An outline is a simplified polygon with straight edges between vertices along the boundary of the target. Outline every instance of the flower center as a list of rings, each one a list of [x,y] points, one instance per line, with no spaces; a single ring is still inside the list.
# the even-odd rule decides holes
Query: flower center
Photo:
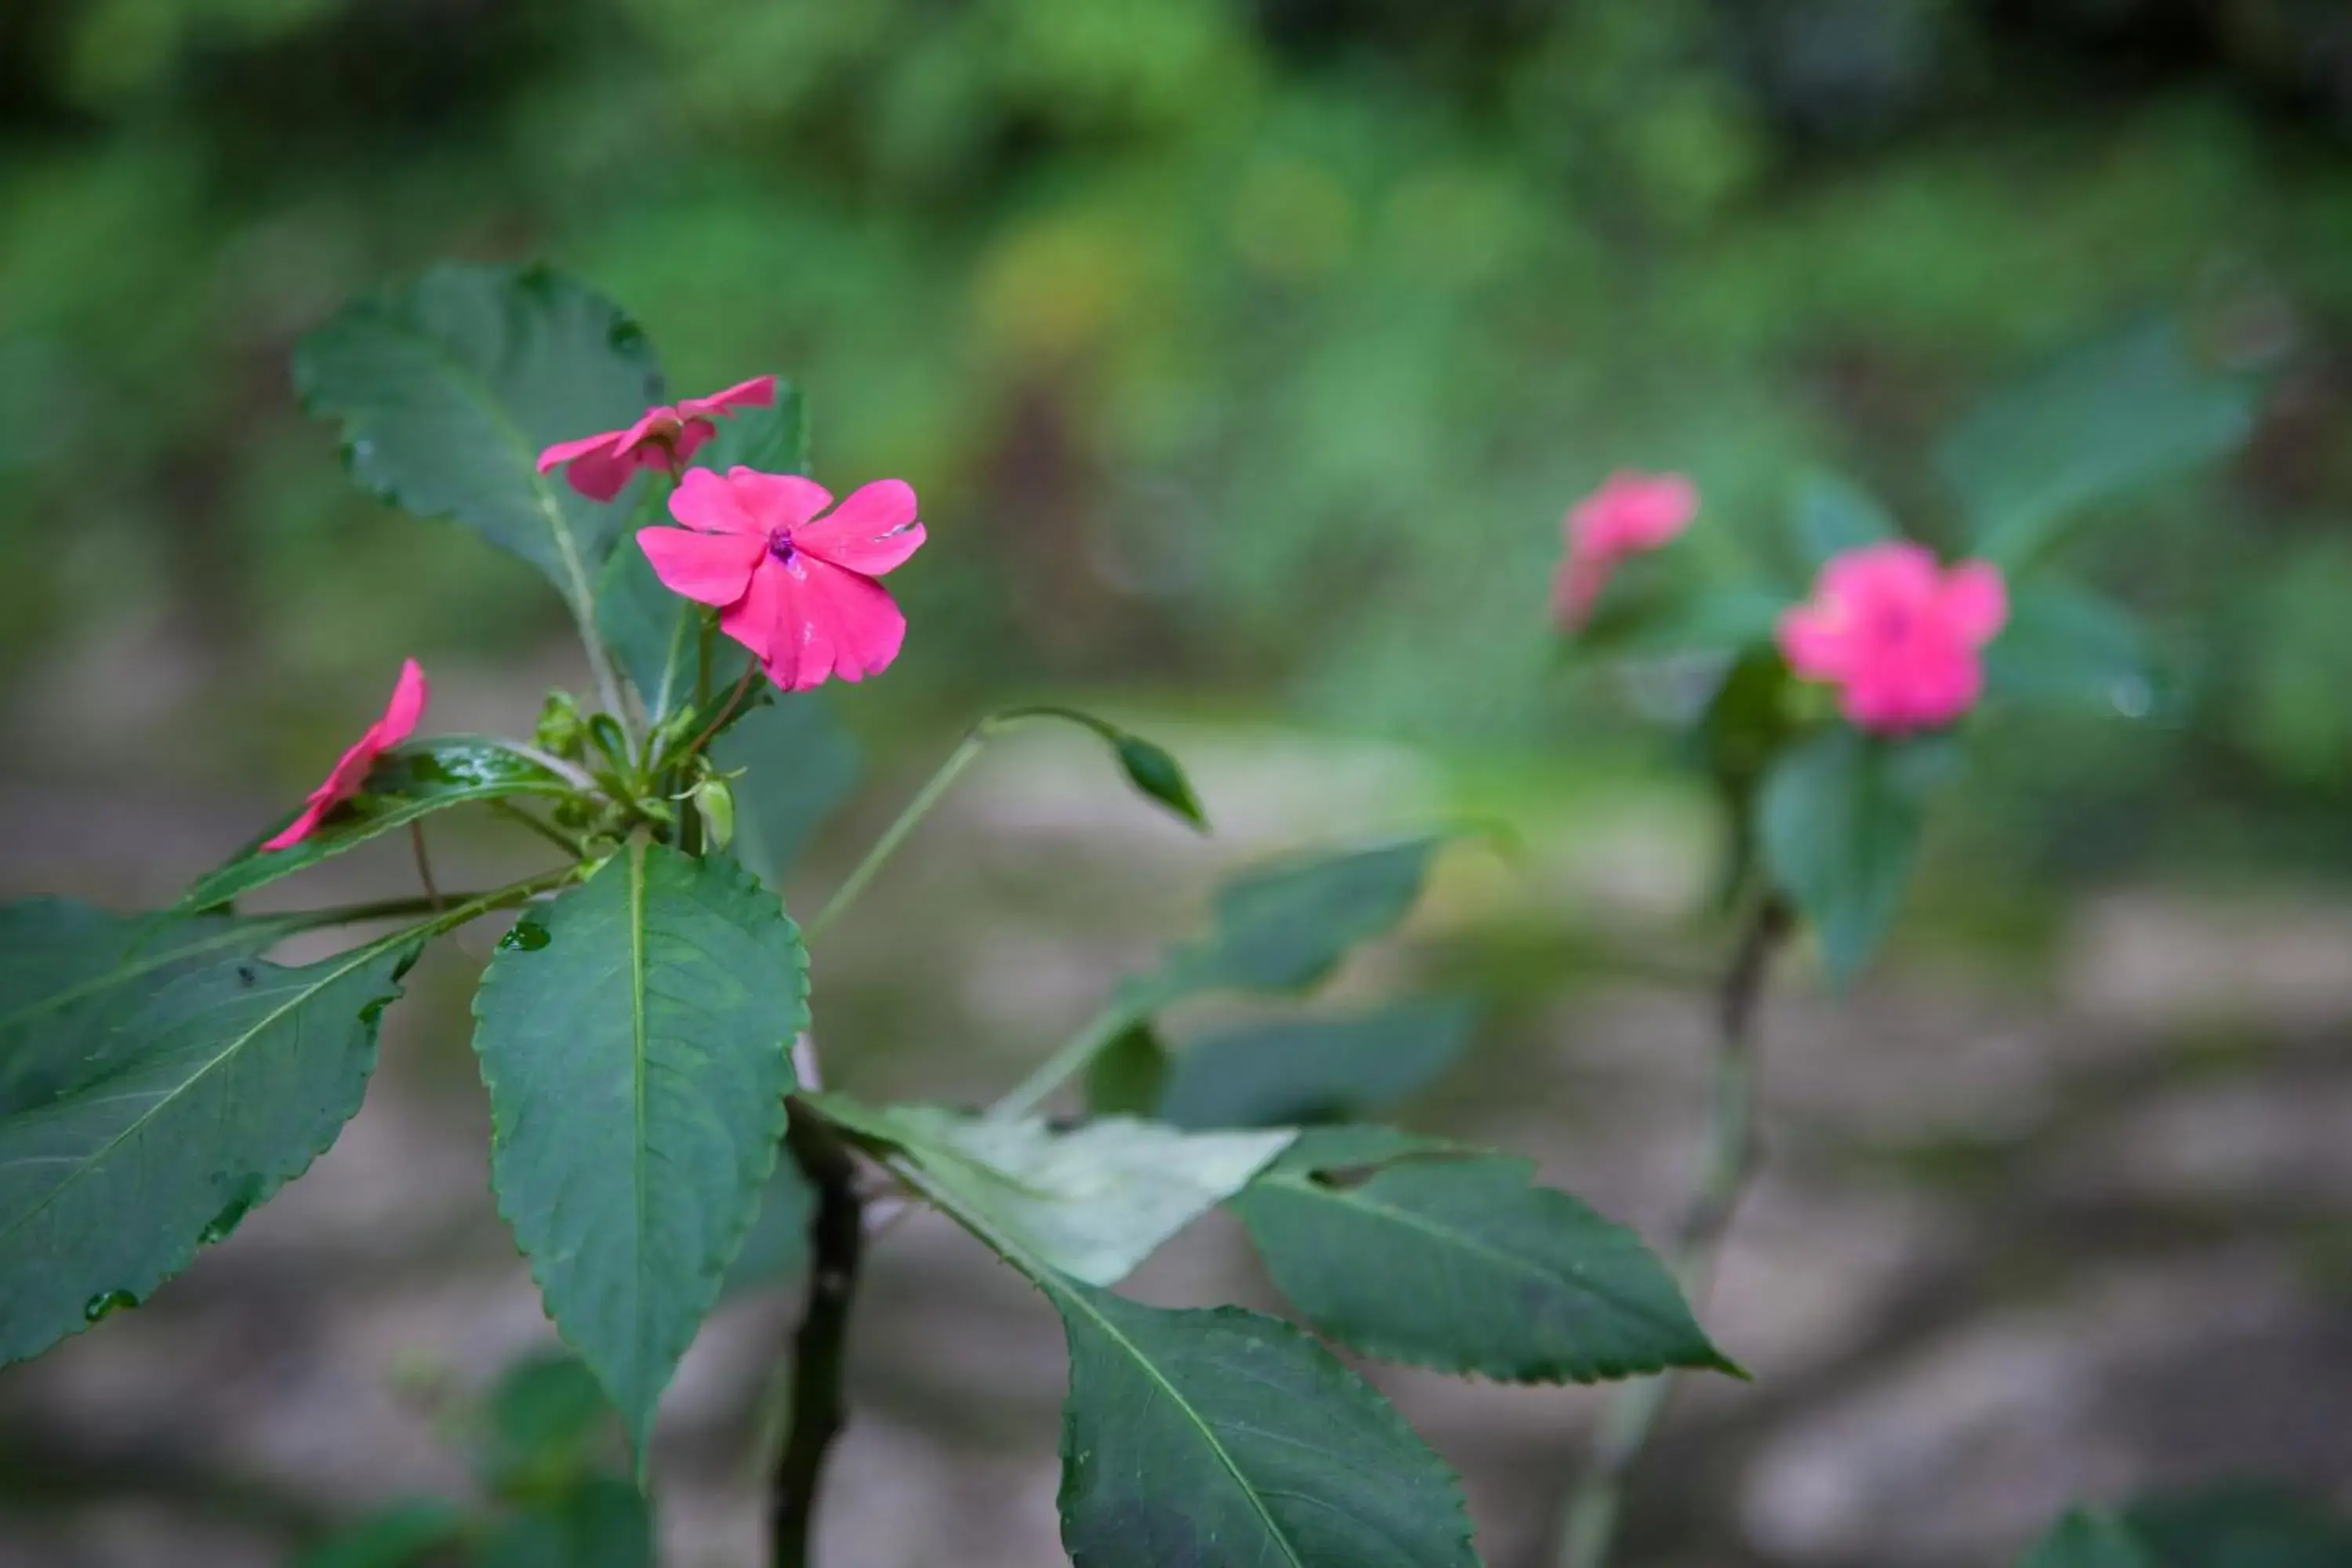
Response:
[[[778,528],[771,535],[768,546],[768,554],[781,563],[789,566],[795,561],[797,553],[789,528]]]

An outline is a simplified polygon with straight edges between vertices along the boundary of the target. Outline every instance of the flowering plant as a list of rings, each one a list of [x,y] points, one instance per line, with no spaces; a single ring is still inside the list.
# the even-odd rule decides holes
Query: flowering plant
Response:
[[[1458,1047],[1465,1015],[1431,998],[1168,1048],[1160,1015],[1197,995],[1298,995],[1406,917],[1451,830],[1328,849],[1251,869],[1218,893],[1207,929],[1110,987],[1101,1013],[982,1111],[857,1098],[858,1041],[826,1036],[808,952],[984,744],[1027,721],[1074,722],[1102,740],[1136,790],[1198,827],[1206,820],[1181,764],[1162,748],[1095,716],[1047,707],[986,717],[818,911],[796,921],[778,893],[795,848],[845,782],[822,685],[884,673],[908,629],[882,579],[925,542],[911,488],[882,479],[835,499],[808,478],[798,395],[770,376],[671,405],[645,338],[588,288],[546,270],[451,267],[347,310],[300,345],[296,380],[310,407],[340,425],[353,479],[404,510],[467,525],[543,571],[578,623],[594,695],[551,694],[529,737],[425,734],[426,676],[406,665],[389,704],[301,805],[160,911],[124,917],[59,899],[0,910],[0,1358],[22,1360],[145,1299],[324,1151],[359,1106],[376,1060],[378,1024],[424,945],[480,919],[508,921],[474,999],[474,1043],[489,1103],[493,1196],[576,1363],[526,1370],[494,1397],[491,1423],[569,1433],[609,1405],[638,1455],[638,1488],[579,1466],[492,1466],[481,1510],[401,1511],[363,1527],[365,1562],[406,1563],[455,1545],[491,1563],[520,1530],[548,1562],[646,1561],[646,1457],[665,1385],[723,1292],[782,1275],[806,1290],[770,1479],[774,1560],[803,1564],[827,1447],[843,1419],[842,1362],[870,1225],[886,1205],[930,1205],[1030,1279],[1066,1325],[1071,1360],[1059,1502],[1066,1544],[1084,1568],[1244,1561],[1316,1568],[1442,1568],[1477,1562],[1461,1495],[1449,1469],[1326,1343],[1454,1373],[1558,1384],[1735,1364],[1700,1331],[1670,1272],[1635,1238],[1509,1158],[1363,1121]],[[1304,1328],[1240,1307],[1160,1309],[1112,1289],[1175,1231],[1218,1205],[1236,1214]],[[420,893],[368,906],[249,914],[240,900],[364,842],[402,831],[415,844]],[[467,806],[491,812],[552,851],[545,869],[485,891],[442,889],[426,868],[423,825]],[[374,933],[304,963],[270,957],[289,936],[358,929]],[[1084,1104],[1075,1121],[1040,1115],[1067,1087]]]

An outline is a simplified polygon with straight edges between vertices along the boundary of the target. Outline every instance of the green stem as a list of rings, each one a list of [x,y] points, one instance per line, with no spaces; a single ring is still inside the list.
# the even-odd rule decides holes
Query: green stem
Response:
[[[761,666],[755,661],[749,664],[720,710],[679,756],[688,758],[699,753],[705,745],[737,715],[737,710],[754,679],[760,673]]]
[[[1704,1301],[1722,1241],[1758,1162],[1759,1147],[1754,1124],[1756,1071],[1754,1022],[1771,960],[1793,928],[1792,911],[1774,895],[1756,904],[1731,963],[1717,986],[1717,1040],[1710,1067],[1710,1109],[1706,1170],[1676,1225],[1670,1254],[1695,1310]],[[1626,1479],[1645,1447],[1675,1385],[1675,1374],[1665,1373],[1639,1381],[1620,1390],[1602,1418],[1591,1459],[1570,1493],[1562,1518],[1559,1568],[1605,1568],[1614,1545]]]
[[[532,831],[576,859],[585,859],[585,848],[578,839],[536,816],[505,800],[495,800],[490,803],[492,811]]]
[[[407,826],[415,864],[426,897],[436,912],[446,907],[446,901],[438,888],[433,873],[421,819],[413,819]]]
[[[978,758],[990,735],[993,721],[983,721],[970,731],[952,753],[869,849],[824,906],[803,928],[803,941],[814,941],[849,908],[901,844],[937,805],[960,775]]]
[[[990,1120],[1013,1120],[1032,1113],[1070,1079],[1085,1071],[1095,1058],[1136,1022],[1137,1011],[1130,1002],[1115,1000],[1041,1062],[1013,1089],[989,1107],[984,1114]]]

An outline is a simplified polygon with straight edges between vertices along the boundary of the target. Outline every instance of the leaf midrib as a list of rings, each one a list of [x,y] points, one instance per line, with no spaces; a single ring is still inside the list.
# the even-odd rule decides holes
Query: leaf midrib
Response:
[[[1269,1512],[1257,1487],[1245,1477],[1216,1431],[1192,1405],[1142,1351],[1080,1292],[1070,1289],[1057,1271],[1017,1241],[938,1185],[910,1155],[892,1160],[893,1167],[934,1203],[1010,1262],[1066,1310],[1074,1307],[1129,1353],[1173,1405],[1186,1415],[1248,1502],[1271,1539],[1279,1544],[1292,1568],[1309,1568],[1296,1544]]]
[[[634,1215],[633,1245],[639,1263],[633,1276],[642,1282],[648,1238],[648,1215],[646,1080],[646,1058],[645,918],[646,864],[646,846],[633,839],[629,851],[629,919],[632,1051],[632,1105],[635,1126],[631,1167]],[[650,1359],[646,1340],[649,1326],[642,1289],[631,1290],[636,1355],[641,1359]]]

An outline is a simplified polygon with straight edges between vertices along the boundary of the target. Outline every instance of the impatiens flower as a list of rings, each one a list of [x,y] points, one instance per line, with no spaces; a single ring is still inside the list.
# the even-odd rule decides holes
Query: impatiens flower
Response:
[[[1890,734],[1942,727],[1964,715],[1978,700],[1984,682],[1980,651],[1998,633],[2008,616],[2004,583],[1997,567],[1973,560],[1942,572],[1929,551],[1917,543],[1897,542],[1866,545],[1833,558],[1822,569],[1811,600],[1783,614],[1778,641],[1791,668],[1801,677],[1838,686],[1844,716],[1859,729]]]
[[[1691,481],[1679,474],[1649,475],[1622,470],[1610,476],[1597,490],[1572,507],[1564,522],[1568,551],[1553,579],[1552,611],[1555,625],[1570,633],[1582,629],[1616,565],[1625,558],[1659,548],[1683,531],[1698,510],[1698,495]]]
[[[356,795],[381,754],[411,736],[424,711],[428,697],[427,681],[416,660],[405,659],[386,710],[341,756],[322,783],[309,795],[303,812],[259,847],[266,852],[285,849],[308,837],[333,808]]]
[[[687,598],[719,608],[719,627],[752,652],[775,685],[790,691],[813,688],[833,676],[853,682],[886,668],[898,652],[905,632],[905,617],[877,578],[905,562],[926,540],[912,488],[895,479],[865,484],[835,507],[832,494],[810,479],[733,468],[724,477],[707,469],[688,470],[668,503],[681,528],[648,527],[635,536],[662,583]]]
[[[537,467],[541,474],[566,464],[569,482],[579,493],[599,501],[611,501],[640,468],[676,469],[717,432],[714,419],[745,408],[767,406],[774,402],[776,380],[773,375],[763,375],[704,397],[685,399],[677,405],[653,407],[627,428],[550,446],[540,454]]]

